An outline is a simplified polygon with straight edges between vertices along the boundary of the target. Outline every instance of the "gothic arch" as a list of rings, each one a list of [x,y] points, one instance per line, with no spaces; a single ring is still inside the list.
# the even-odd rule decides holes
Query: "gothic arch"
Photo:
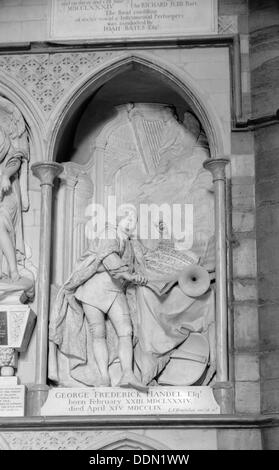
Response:
[[[30,159],[31,163],[45,159],[45,148],[44,144],[46,140],[45,137],[45,128],[43,116],[38,106],[33,101],[29,93],[27,93],[23,87],[20,87],[17,81],[0,71],[0,95],[11,101],[21,112],[26,122],[30,141]]]
[[[104,63],[93,72],[82,77],[66,95],[52,114],[50,121],[53,124],[49,130],[47,154],[47,160],[55,160],[58,146],[61,137],[69,119],[82,103],[101,86],[122,72],[137,68],[138,70],[145,71],[157,75],[179,93],[180,95],[190,106],[199,119],[206,133],[209,143],[212,158],[223,156],[225,151],[224,139],[222,133],[222,126],[219,118],[208,102],[207,98],[197,87],[193,82],[193,79],[185,72],[172,65],[167,64],[151,54],[129,54],[125,53]]]
[[[125,449],[130,450],[168,450],[169,448],[158,441],[152,438],[148,437],[128,431],[118,433],[103,437],[103,436],[98,440],[96,440],[92,446],[92,444],[85,450],[121,450]]]

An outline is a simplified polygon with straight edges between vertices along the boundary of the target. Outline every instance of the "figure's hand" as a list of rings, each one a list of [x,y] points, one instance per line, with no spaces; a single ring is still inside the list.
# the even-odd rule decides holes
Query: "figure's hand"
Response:
[[[127,272],[123,272],[119,277],[129,282],[133,282],[133,275]]]
[[[10,188],[11,187],[11,183],[9,177],[7,175],[3,174],[2,173],[0,180],[0,187],[1,195],[3,198],[3,193],[7,192]]]
[[[125,273],[121,273],[121,278],[124,279],[129,282],[141,285],[146,285],[148,281],[143,275],[139,274],[131,274],[127,272],[123,272]]]
[[[135,274],[131,277],[133,277],[133,282],[140,285],[146,285],[148,281],[143,275],[139,274]]]

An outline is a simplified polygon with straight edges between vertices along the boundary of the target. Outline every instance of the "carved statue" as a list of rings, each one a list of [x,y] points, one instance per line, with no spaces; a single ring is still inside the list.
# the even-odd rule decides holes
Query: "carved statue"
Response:
[[[28,151],[28,145],[26,127],[22,116],[18,109],[6,99],[0,96],[0,277],[3,277],[3,254],[7,265],[6,275],[14,282],[19,280],[20,276],[18,268],[18,264],[24,259],[24,245],[22,229],[22,211],[28,210],[29,205],[27,187]]]
[[[75,358],[70,367],[74,376],[75,374],[74,368],[82,368],[82,362],[87,363],[90,352],[86,350],[85,329],[84,320],[91,336],[90,341],[95,361],[95,373],[91,369],[91,379],[94,385],[103,386],[110,386],[110,377],[108,372],[109,360],[109,353],[106,338],[105,314],[109,318],[118,336],[118,357],[121,363],[122,375],[118,385],[122,387],[133,387],[139,390],[146,390],[142,383],[134,376],[133,368],[132,325],[127,301],[125,295],[125,284],[130,283],[144,284],[145,280],[143,276],[135,274],[133,267],[133,252],[129,236],[134,231],[137,221],[135,210],[127,209],[126,215],[121,219],[116,228],[108,226],[98,239],[94,240],[90,249],[85,253],[77,267],[59,292],[54,307],[50,324],[50,340],[55,343],[64,354]],[[71,341],[68,343],[67,324],[73,335],[76,328],[77,337],[73,336],[75,344]]]

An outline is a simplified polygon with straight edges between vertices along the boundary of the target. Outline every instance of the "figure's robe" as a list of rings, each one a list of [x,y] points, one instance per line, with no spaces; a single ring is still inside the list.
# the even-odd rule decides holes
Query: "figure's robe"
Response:
[[[134,359],[136,367],[139,372],[139,377],[143,382],[148,384],[161,373],[168,362],[169,362],[171,353],[188,338],[191,332],[206,332],[210,324],[214,322],[214,296],[211,290],[202,296],[196,299],[188,297],[182,292],[177,284],[167,293],[160,296],[147,287],[138,287],[136,295],[136,308],[137,314],[134,329],[137,339],[134,350]]]
[[[22,198],[19,177],[19,170],[10,178],[11,182],[11,186],[8,192],[3,194],[3,198],[0,204],[0,216],[4,221],[5,225],[7,228],[16,251],[16,255],[18,262],[25,258],[24,257],[25,252],[24,245],[22,221]],[[11,148],[0,163],[0,175],[7,169],[11,168],[19,161],[21,165],[26,157],[23,152],[14,150]]]

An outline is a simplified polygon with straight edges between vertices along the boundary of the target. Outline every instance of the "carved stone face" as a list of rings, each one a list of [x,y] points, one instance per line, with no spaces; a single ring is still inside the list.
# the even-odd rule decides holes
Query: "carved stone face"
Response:
[[[125,233],[129,235],[130,234],[135,230],[137,223],[137,216],[136,212],[131,210],[131,211],[128,212],[126,216],[121,219],[118,225],[119,228]]]

